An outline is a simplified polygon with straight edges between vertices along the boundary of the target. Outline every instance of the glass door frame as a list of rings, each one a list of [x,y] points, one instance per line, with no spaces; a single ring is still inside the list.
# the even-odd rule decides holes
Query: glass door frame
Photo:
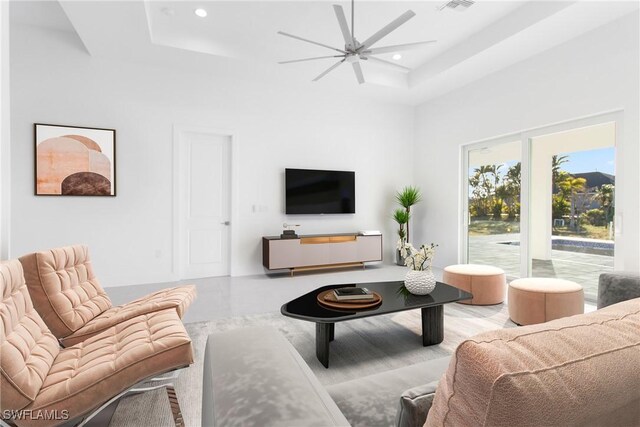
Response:
[[[535,138],[547,135],[611,122],[615,123],[615,168],[617,177],[624,176],[622,157],[623,153],[621,141],[624,132],[623,113],[622,109],[609,112],[602,113],[543,126],[464,144],[460,146],[460,161],[461,173],[460,192],[459,244],[458,263],[468,263],[469,191],[469,152],[475,150],[520,141],[521,155],[520,235],[520,277],[530,277],[532,270],[532,261],[530,255],[530,217],[531,159],[532,149]],[[618,213],[624,199],[625,185],[619,186],[616,182],[615,200],[616,212],[614,220],[615,226],[614,242],[621,234],[621,225],[622,216]],[[624,270],[623,258],[619,255],[620,251],[614,251],[614,270]]]
[[[525,237],[528,236],[528,230],[523,230],[523,207],[522,202],[525,191],[524,186],[524,175],[525,153],[524,146],[520,137],[520,133],[515,133],[506,136],[502,136],[472,143],[462,146],[462,165],[461,200],[460,231],[460,239],[459,262],[464,263],[468,263],[469,259],[469,224],[470,220],[469,211],[469,155],[471,151],[486,149],[509,143],[520,142],[520,149],[521,155],[519,160],[521,163],[521,191],[520,230],[520,262],[522,263],[523,256],[523,252],[528,250],[528,242]],[[522,274],[522,264],[519,268]]]

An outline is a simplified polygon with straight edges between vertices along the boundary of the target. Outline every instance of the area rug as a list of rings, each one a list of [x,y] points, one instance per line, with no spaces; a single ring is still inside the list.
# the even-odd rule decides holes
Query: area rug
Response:
[[[330,369],[325,369],[315,357],[315,327],[313,323],[284,317],[279,313],[270,313],[186,324],[186,328],[192,339],[196,363],[183,371],[175,383],[176,390],[186,425],[195,427],[201,425],[203,359],[206,340],[209,333],[231,330],[250,326],[269,325],[279,330],[292,344],[301,355],[323,385],[329,385],[380,372],[423,362],[450,354],[463,339],[481,332],[515,326],[508,318],[507,305],[487,306],[471,306],[459,304],[447,304],[445,308],[445,339],[440,345],[423,347],[421,341],[421,310],[416,310],[337,323],[335,329],[335,341],[331,342]],[[111,427],[174,426],[165,390],[159,390],[127,397],[122,399],[110,423]],[[235,351],[231,348],[220,351]]]

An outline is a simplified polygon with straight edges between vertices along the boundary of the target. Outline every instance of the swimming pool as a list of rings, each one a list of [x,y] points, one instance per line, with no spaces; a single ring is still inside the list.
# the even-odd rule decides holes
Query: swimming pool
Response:
[[[614,256],[614,242],[605,242],[596,240],[582,239],[578,240],[574,239],[552,238],[552,249],[573,252],[585,253],[609,256]],[[506,242],[497,242],[501,244],[519,246],[521,242],[517,241],[510,241]]]

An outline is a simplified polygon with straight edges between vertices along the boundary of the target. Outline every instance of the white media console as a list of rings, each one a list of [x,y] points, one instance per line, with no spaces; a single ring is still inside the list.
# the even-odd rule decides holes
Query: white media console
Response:
[[[263,266],[269,270],[284,269],[289,269],[292,275],[296,271],[351,267],[360,266],[364,268],[365,262],[382,261],[382,235],[363,235],[359,233],[345,233],[341,234],[308,235],[290,239],[285,239],[278,236],[263,237]]]

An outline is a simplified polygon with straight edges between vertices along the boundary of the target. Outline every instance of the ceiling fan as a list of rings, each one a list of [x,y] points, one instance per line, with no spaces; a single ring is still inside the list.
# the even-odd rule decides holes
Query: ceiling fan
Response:
[[[345,44],[343,50],[281,31],[278,34],[330,49],[340,53],[336,55],[306,58],[279,62],[279,64],[285,64],[332,58],[341,58],[341,59],[312,80],[317,81],[345,62],[351,63],[359,85],[365,82],[360,62],[364,60],[380,65],[386,66],[406,72],[409,68],[375,57],[374,55],[398,52],[412,49],[436,42],[435,40],[426,41],[383,47],[373,47],[373,45],[416,15],[411,9],[404,13],[361,43],[355,38],[354,29],[354,0],[351,0],[351,30],[349,27],[342,6],[338,5],[333,6]]]

